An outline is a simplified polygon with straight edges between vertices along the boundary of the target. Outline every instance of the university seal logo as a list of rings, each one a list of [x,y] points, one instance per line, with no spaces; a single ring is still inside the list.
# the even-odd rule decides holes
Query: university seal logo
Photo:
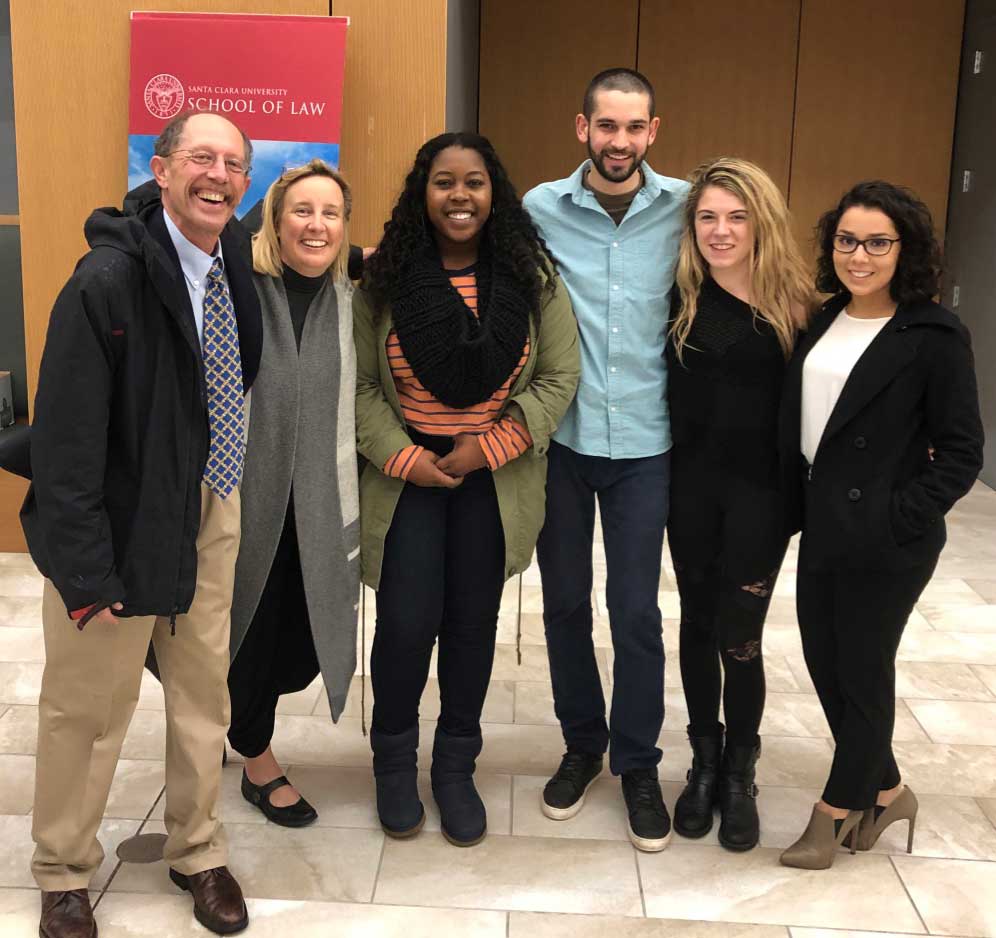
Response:
[[[167,73],[161,73],[151,78],[145,87],[144,94],[144,102],[150,114],[159,119],[167,120],[177,115],[183,106],[185,98],[183,86],[177,78]]]

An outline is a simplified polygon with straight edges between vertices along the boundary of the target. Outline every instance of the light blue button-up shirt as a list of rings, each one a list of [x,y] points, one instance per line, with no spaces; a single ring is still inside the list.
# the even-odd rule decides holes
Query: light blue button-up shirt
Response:
[[[208,274],[215,258],[221,258],[223,280],[228,288],[228,283],[220,238],[213,254],[207,254],[187,239],[172,220],[168,212],[164,209],[163,215],[166,227],[177,253],[193,312],[198,338],[203,351],[203,309],[205,293],[208,283]]]
[[[552,438],[578,453],[616,459],[653,456],[670,450],[671,441],[667,399],[667,365],[663,354],[683,207],[689,183],[655,173],[645,162],[642,167],[644,182],[618,227],[582,182],[591,162],[586,161],[570,177],[538,186],[525,195],[524,204],[556,258],[559,273],[568,290],[578,322],[581,341],[581,376],[577,395]]]

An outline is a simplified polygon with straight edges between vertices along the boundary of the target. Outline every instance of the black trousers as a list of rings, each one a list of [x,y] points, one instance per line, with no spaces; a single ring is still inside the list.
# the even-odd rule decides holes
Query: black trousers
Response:
[[[377,620],[371,658],[371,679],[374,693],[373,730],[390,734],[404,733],[418,721],[419,704],[428,676],[433,647],[438,639],[437,671],[441,696],[440,728],[452,735],[471,736],[480,733],[480,718],[493,666],[498,615],[503,587],[505,555],[504,536],[492,474],[487,468],[469,474],[457,489],[427,488],[406,484],[396,508],[385,546],[381,578],[376,600]],[[417,441],[441,453],[451,448],[452,440],[419,436]]]
[[[762,634],[773,587],[788,543],[783,533],[780,496],[775,492],[676,453],[672,465],[672,496],[668,535],[681,603],[679,655],[684,693],[689,713],[689,733],[694,736],[711,735],[718,727],[721,695],[728,739],[733,745],[754,746],[762,718],[766,691],[762,652]]]
[[[797,607],[805,659],[836,744],[831,771],[822,798],[832,806],[857,810],[874,806],[878,791],[898,786],[901,776],[891,748],[895,714],[895,658],[908,617],[933,572],[937,558],[927,564],[903,571],[812,571],[800,566],[797,583]]]
[[[276,707],[280,695],[304,690],[320,672],[309,620],[299,554],[292,495],[287,509],[284,527],[264,590],[248,631],[230,668],[228,679],[232,719],[228,737],[233,748],[248,759],[264,753],[273,736]]]

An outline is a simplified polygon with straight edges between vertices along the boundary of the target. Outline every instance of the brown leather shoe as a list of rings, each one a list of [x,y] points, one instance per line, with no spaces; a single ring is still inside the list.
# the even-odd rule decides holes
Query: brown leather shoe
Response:
[[[87,888],[65,891],[41,891],[41,914],[39,928],[40,938],[97,938],[97,927],[94,919]]]
[[[182,874],[170,868],[169,873],[170,879],[180,888],[191,893],[193,898],[195,918],[206,928],[220,935],[234,934],[243,930],[248,926],[248,913],[241,889],[225,865],[190,875]]]

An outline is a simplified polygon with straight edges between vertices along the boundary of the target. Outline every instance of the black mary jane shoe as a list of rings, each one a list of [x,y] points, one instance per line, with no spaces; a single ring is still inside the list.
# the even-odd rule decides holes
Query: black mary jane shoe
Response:
[[[266,818],[277,825],[294,828],[307,826],[317,820],[318,815],[315,809],[302,797],[294,804],[287,806],[274,806],[269,799],[270,794],[281,787],[290,784],[286,776],[281,776],[262,786],[257,786],[249,780],[245,770],[243,770],[241,792],[246,801],[260,809]]]

